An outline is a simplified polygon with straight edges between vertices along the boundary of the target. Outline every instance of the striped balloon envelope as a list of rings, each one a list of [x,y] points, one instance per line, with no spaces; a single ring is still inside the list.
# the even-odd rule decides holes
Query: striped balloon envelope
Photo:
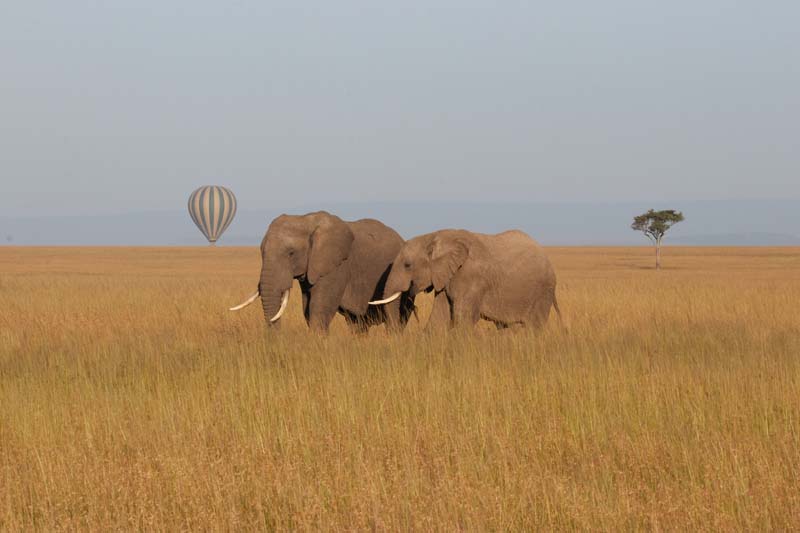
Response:
[[[236,199],[232,192],[225,187],[217,186],[203,186],[194,191],[190,196],[188,202],[189,214],[196,225],[213,246],[219,238],[231,223],[236,213],[237,204]]]

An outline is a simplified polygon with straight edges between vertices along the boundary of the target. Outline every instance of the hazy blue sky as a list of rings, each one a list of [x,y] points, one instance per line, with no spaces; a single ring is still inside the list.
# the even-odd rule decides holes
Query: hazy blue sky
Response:
[[[236,192],[242,209],[330,202],[384,200],[594,201],[800,197],[800,3],[739,1],[513,2],[357,2],[344,0],[300,7],[301,2],[21,1],[0,3],[0,215],[93,214],[182,208],[191,189],[203,184],[225,184]]]

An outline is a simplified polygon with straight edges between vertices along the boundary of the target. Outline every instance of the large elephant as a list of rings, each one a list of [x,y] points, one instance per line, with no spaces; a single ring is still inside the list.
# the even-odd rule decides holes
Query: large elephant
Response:
[[[347,222],[327,212],[321,211],[302,215],[281,215],[272,221],[261,243],[262,267],[257,291],[248,300],[230,310],[239,310],[260,297],[267,325],[277,325],[286,308],[290,289],[294,279],[298,279],[302,294],[303,313],[309,328],[325,333],[336,313],[343,314],[352,331],[364,332],[372,325],[384,323],[391,329],[403,328],[414,308],[413,299],[406,293],[392,302],[392,307],[378,308],[367,305],[371,299],[380,298],[393,261],[404,242],[398,233],[376,220],[369,219]]]
[[[550,262],[540,246],[525,233],[515,230],[493,235],[480,234],[462,230],[442,230],[413,238],[406,242],[394,262],[384,289],[384,300],[369,302],[374,305],[392,304],[407,293],[412,298],[421,292],[435,291],[433,308],[428,324],[429,329],[457,325],[473,326],[481,317],[493,321],[499,329],[518,324],[539,328],[546,322],[552,306],[560,314],[556,298],[556,277]]]

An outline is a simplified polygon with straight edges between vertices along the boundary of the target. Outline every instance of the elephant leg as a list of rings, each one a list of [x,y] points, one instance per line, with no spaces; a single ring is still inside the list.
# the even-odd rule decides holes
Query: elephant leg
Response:
[[[321,278],[310,290],[309,313],[309,326],[311,330],[323,333],[327,332],[330,324],[339,309],[340,303],[345,290],[346,274],[344,271],[335,271]]]
[[[534,329],[540,329],[544,326],[548,319],[552,305],[552,301],[550,298],[540,297],[532,305],[526,321],[525,320],[525,325]]]
[[[313,294],[310,301],[309,320],[308,324],[311,330],[322,333],[327,333],[329,327],[338,310],[338,306],[328,304],[323,298],[315,298]]]
[[[471,292],[461,295],[453,301],[453,323],[455,327],[474,327],[480,318],[480,294],[476,292]]]
[[[451,328],[452,323],[451,314],[451,307],[449,299],[444,291],[440,291],[435,295],[433,307],[426,328],[427,331],[437,331]]]

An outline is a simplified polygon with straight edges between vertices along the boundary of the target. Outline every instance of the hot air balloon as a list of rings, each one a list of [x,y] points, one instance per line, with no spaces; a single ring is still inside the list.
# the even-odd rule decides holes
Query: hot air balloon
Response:
[[[232,221],[236,213],[237,202],[235,197],[231,191],[224,187],[218,186],[203,186],[194,191],[190,196],[188,202],[189,213],[196,225],[213,246]]]

